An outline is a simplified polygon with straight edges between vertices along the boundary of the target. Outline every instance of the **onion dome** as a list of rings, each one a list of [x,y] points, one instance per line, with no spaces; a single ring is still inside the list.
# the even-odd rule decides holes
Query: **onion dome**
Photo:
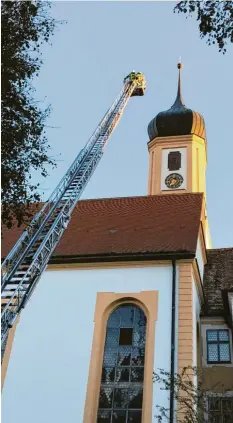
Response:
[[[190,109],[186,108],[183,102],[181,92],[181,72],[182,64],[179,62],[177,66],[179,70],[178,85],[177,97],[175,101],[171,108],[167,111],[161,112],[153,119],[151,121],[148,126],[148,131],[149,139],[151,140],[157,137],[177,136],[182,135],[187,135],[194,134],[200,137],[205,138],[205,127],[204,118],[198,113]]]

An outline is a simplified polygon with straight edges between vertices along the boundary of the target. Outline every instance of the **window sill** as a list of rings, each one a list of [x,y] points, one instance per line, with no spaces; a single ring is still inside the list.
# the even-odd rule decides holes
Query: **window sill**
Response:
[[[232,364],[232,362],[230,361],[221,361],[221,362],[219,361],[215,362],[209,361],[208,360],[206,364],[209,365],[221,365],[228,364]]]
[[[226,367],[232,368],[233,367],[233,363],[232,361],[230,362],[224,362],[218,363],[220,362],[213,363],[209,363],[205,361],[202,362],[202,367],[205,368],[219,367],[219,368],[223,367],[227,368]]]

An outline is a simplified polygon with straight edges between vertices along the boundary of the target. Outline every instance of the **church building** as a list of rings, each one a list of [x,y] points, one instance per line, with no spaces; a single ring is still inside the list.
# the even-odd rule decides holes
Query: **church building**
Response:
[[[163,369],[172,376],[189,366],[202,369],[204,377],[204,387],[209,393],[208,408],[212,417],[206,416],[206,422],[231,423],[233,419],[233,248],[212,249],[206,202],[206,170],[208,149],[204,119],[200,114],[185,106],[181,94],[180,63],[176,100],[169,110],[157,114],[148,125],[148,194],[144,196],[79,201],[72,215],[71,221],[52,258],[28,306],[23,312],[16,327],[12,327],[2,365],[2,375],[5,380],[3,391],[11,390],[6,379],[13,370],[11,362],[15,353],[17,340],[28,320],[35,318],[34,329],[25,342],[25,349],[34,377],[34,384],[40,378],[44,379],[45,390],[39,392],[39,403],[35,398],[34,413],[42,418],[37,423],[45,422],[40,406],[50,394],[51,407],[57,406],[49,380],[52,376],[54,388],[63,391],[65,405],[58,405],[66,415],[65,422],[74,423],[69,414],[69,409],[77,409],[77,423],[155,423],[156,406],[168,408],[170,414],[169,423],[177,423],[177,404],[172,391],[163,390],[153,380],[153,372]],[[3,259],[13,246],[22,231],[21,227],[10,230],[5,229],[2,250]],[[21,391],[22,399],[29,397],[31,387],[24,384]],[[41,364],[38,371],[38,357],[33,356],[36,350],[40,351]],[[40,328],[42,322],[41,309],[48,325]],[[21,347],[22,361],[22,376],[26,368]],[[211,402],[214,393],[218,396],[218,401]],[[215,386],[219,382],[224,389]],[[51,365],[55,373],[50,374]]]

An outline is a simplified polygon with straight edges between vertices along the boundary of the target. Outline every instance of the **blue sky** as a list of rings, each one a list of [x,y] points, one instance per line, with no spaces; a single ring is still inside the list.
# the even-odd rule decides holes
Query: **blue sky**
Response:
[[[218,52],[217,47],[213,46],[209,47],[199,36],[196,20],[173,12],[174,2],[54,2],[52,10],[54,18],[67,20],[67,24],[61,26],[52,39],[52,47],[48,46],[43,47],[43,56],[44,64],[35,85],[37,89],[37,98],[52,106],[52,113],[48,122],[53,128],[47,128],[48,139],[52,148],[51,153],[57,161],[58,168],[50,171],[50,176],[46,180],[36,177],[40,182],[44,200],[49,196],[78,152],[83,146],[120,90],[124,76],[133,69],[144,72],[148,88],[145,97],[131,99],[119,124],[111,139],[104,156],[95,173],[84,192],[82,198],[92,198],[146,195],[148,174],[147,127],[150,120],[160,111],[170,107],[175,97],[177,86],[177,72],[176,65],[180,55],[184,65],[182,75],[182,88],[184,101],[187,106],[199,112],[204,116],[207,130],[208,150],[207,191],[208,211],[213,247],[226,247],[232,245],[233,237],[232,212],[233,200],[231,193],[233,144],[232,139],[232,100],[233,96],[232,79],[233,66],[232,44],[225,56]]]
[[[233,244],[232,208],[233,204],[232,187],[232,166],[233,148],[232,125],[232,100],[233,96],[232,79],[233,65],[232,46],[228,47],[228,52],[225,56],[219,53],[215,46],[208,47],[204,40],[200,40],[197,25],[194,19],[187,19],[182,15],[173,14],[174,2],[53,2],[52,12],[55,18],[67,20],[67,24],[61,26],[52,39],[52,46],[44,46],[42,50],[44,63],[39,77],[35,82],[37,93],[37,99],[52,105],[52,112],[48,123],[48,137],[51,147],[51,155],[56,157],[58,166],[46,180],[34,176],[41,184],[45,200],[56,186],[76,155],[86,142],[120,90],[124,76],[134,69],[145,74],[148,88],[145,96],[131,99],[96,171],[85,191],[82,198],[92,198],[146,195],[148,174],[147,124],[159,111],[168,109],[172,104],[176,95],[177,85],[177,62],[180,55],[184,65],[182,75],[182,90],[185,104],[203,115],[206,123],[208,144],[207,203],[213,247],[227,247]],[[3,401],[3,411],[4,423],[14,423],[16,414],[21,416],[24,423],[31,423],[32,407],[30,400],[27,395],[27,411],[21,397],[17,395],[12,404],[12,392],[16,392],[21,383],[19,369],[26,364],[21,360],[29,360],[28,375],[25,374],[25,381],[33,381],[29,357],[22,353],[25,338],[19,333],[14,346]],[[43,422],[34,420],[34,423],[63,423],[58,410],[52,415],[47,415]],[[76,421],[76,410],[69,410],[69,421]],[[37,380],[36,393],[43,389],[43,380]],[[21,334],[33,332],[33,322],[26,332],[22,329]]]

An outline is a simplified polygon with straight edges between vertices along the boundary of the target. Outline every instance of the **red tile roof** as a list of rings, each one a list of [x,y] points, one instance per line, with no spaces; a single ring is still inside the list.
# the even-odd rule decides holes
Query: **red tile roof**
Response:
[[[168,253],[182,252],[195,253],[201,217],[203,195],[198,193],[189,194],[174,194],[151,196],[114,198],[80,201],[73,212],[70,223],[52,257],[59,256],[94,256],[107,254]],[[2,256],[5,257],[20,235],[22,228],[14,228],[10,230],[6,229],[3,231]]]

